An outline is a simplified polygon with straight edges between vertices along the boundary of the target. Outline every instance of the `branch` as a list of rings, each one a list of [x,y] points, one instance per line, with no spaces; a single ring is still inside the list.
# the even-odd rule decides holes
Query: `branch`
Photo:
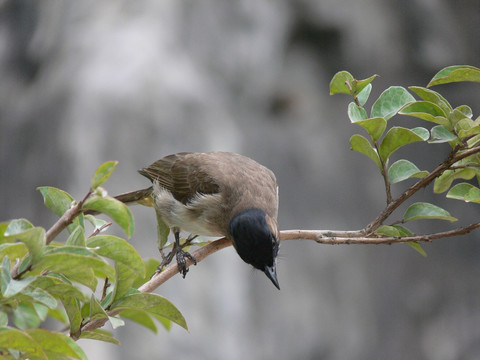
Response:
[[[427,186],[445,171],[451,168],[453,164],[467,157],[480,152],[480,145],[465,151],[457,154],[458,148],[454,148],[447,160],[442,163],[425,177],[421,179],[416,183],[406,190],[396,199],[389,203],[379,216],[364,228],[367,234],[372,234],[398,207],[420,189]]]

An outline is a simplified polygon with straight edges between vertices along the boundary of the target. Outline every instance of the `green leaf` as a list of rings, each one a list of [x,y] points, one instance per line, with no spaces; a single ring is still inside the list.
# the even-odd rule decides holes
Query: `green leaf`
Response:
[[[356,95],[359,95],[366,87],[370,85],[371,87],[371,83],[378,75],[375,74],[370,77],[366,79],[360,80],[356,80],[355,79],[353,88],[355,96]]]
[[[372,89],[372,85],[370,83],[358,93],[357,98],[358,101],[361,106],[364,106],[368,99]]]
[[[405,88],[398,86],[394,86],[385,90],[375,102],[372,107],[371,113],[371,117],[382,117],[388,120],[393,116],[406,104],[410,102],[415,101],[415,99]]]
[[[469,180],[473,178],[476,174],[476,170],[469,168],[462,168],[464,169],[450,170],[446,170],[435,180],[434,185],[434,193],[440,193],[444,192],[449,189],[453,181],[457,179],[462,179]]]
[[[188,330],[184,317],[172,303],[159,295],[146,293],[136,293],[124,297],[116,302],[112,304],[112,310],[140,310],[166,318],[174,322],[187,330]]]
[[[424,250],[419,243],[410,241],[411,242],[407,242],[408,246],[409,244],[410,246],[424,257],[427,257],[427,253]]]
[[[366,112],[364,108],[357,105],[353,102],[351,102],[348,107],[348,114],[349,118],[352,123],[356,123],[358,121],[364,120],[368,117]]]
[[[25,290],[36,278],[31,276],[23,278],[19,280],[15,280],[11,277],[10,272],[10,261],[8,257],[4,257],[2,261],[1,276],[1,290],[3,297],[7,298],[14,296],[19,293]]]
[[[480,203],[480,189],[468,183],[459,183],[452,187],[446,196],[448,198],[460,200],[467,202],[471,202]]]
[[[80,306],[80,302],[76,299],[72,297],[66,296],[61,300],[67,314],[70,324],[70,334],[77,334],[80,329],[82,322],[83,318],[81,312]]]
[[[166,225],[157,209],[155,208],[156,217],[157,223],[157,243],[158,249],[163,249],[166,244],[168,241],[168,237],[170,230],[170,228]]]
[[[408,88],[415,93],[423,100],[431,102],[437,105],[443,110],[446,115],[453,110],[453,109],[449,102],[439,93],[429,89],[422,87],[412,86]]]
[[[401,147],[414,142],[423,141],[423,138],[418,135],[410,129],[399,127],[392,127],[387,133],[384,138],[379,148],[379,153],[381,158],[385,161],[389,158],[392,153]]]
[[[475,135],[480,134],[480,125],[478,125],[473,121],[471,119],[465,118],[460,120],[455,124],[455,131],[458,135],[459,139],[460,138],[470,137]]]
[[[447,67],[439,71],[432,79],[426,87],[430,87],[436,85],[457,82],[469,81],[472,82],[480,82],[480,69],[473,66],[463,65],[456,65]]]
[[[42,319],[39,316],[36,311],[31,304],[20,303],[17,308],[13,312],[13,321],[16,327],[23,330],[30,328],[37,328],[42,323]]]
[[[12,262],[12,266],[15,261],[15,259],[21,259],[27,254],[28,250],[25,244],[23,243],[7,243],[5,244],[0,245],[0,258],[3,259],[4,257],[8,257]]]
[[[144,276],[145,272],[145,267],[140,255],[133,246],[123,239],[112,235],[98,235],[92,237],[87,240],[87,246],[97,254],[101,256],[109,258],[130,268],[136,276]]]
[[[383,168],[382,167],[381,162],[379,156],[368,140],[364,137],[355,133],[350,139],[351,149],[355,151],[359,152],[367,156],[375,162],[379,169]]]
[[[454,109],[460,112],[466,116],[467,118],[471,119],[473,115],[472,109],[467,105],[461,105],[457,107]]]
[[[149,280],[154,273],[157,269],[160,264],[160,260],[153,258],[143,259],[145,266],[145,276],[136,278],[132,285],[132,287],[137,288],[139,287]]]
[[[100,329],[96,329],[92,331],[82,331],[81,335],[80,336],[81,339],[89,339],[107,342],[112,343],[120,346],[120,342],[111,335],[111,333],[105,330]]]
[[[82,301],[86,301],[85,294],[76,287],[58,277],[48,275],[44,275],[38,277],[33,281],[31,285],[37,288],[43,289],[56,298],[63,299],[66,297],[71,297]]]
[[[106,225],[110,223],[109,222],[99,218],[94,217],[96,216],[90,215],[85,215],[85,218],[91,223],[94,228],[94,231],[99,231],[101,232],[105,230],[106,229]]]
[[[457,139],[457,136],[448,130],[448,128],[442,125],[437,125],[431,129],[431,139],[427,142],[432,143],[442,143],[449,142],[453,141]]]
[[[447,114],[443,111],[441,107],[432,102],[426,101],[414,101],[403,106],[398,113],[401,115],[406,115],[422,119],[431,122],[443,125],[448,125]]]
[[[76,203],[75,200],[71,195],[64,191],[53,187],[44,186],[36,188],[41,192],[44,199],[44,205],[56,214],[56,215],[60,217]],[[70,233],[78,226],[84,227],[83,214],[79,214],[67,228]]]
[[[347,85],[348,82],[352,88],[354,81],[353,77],[349,72],[345,71],[341,71],[337,73],[336,73],[332,79],[330,83],[330,95],[333,95],[339,93],[343,93],[351,95],[354,93],[352,91]]]
[[[121,314],[122,317],[128,319],[137,323],[147,328],[156,334],[157,332],[157,328],[154,321],[153,321],[151,316],[146,312],[141,310],[124,310]]]
[[[386,225],[383,225],[374,232],[379,235],[384,235],[390,237],[399,237],[401,236],[399,231],[395,227]]]
[[[6,327],[8,324],[8,316],[5,312],[1,311],[0,312],[0,328]]]
[[[45,230],[40,227],[33,227],[35,228],[30,228],[22,232],[6,236],[5,237],[5,241],[15,240],[19,241],[25,244],[27,248],[30,255],[30,264],[34,263],[42,256],[43,250],[45,246]]]
[[[113,267],[91,252],[84,248],[78,247],[70,247],[64,246],[44,255],[38,263],[33,266],[32,273],[39,273],[46,270],[62,274],[72,281],[78,282],[94,290],[96,289],[97,281],[93,271],[99,272],[103,277],[115,278],[115,273]],[[86,251],[78,251],[81,249]]]
[[[115,282],[115,286],[113,295],[108,299],[108,304],[121,298],[131,290],[134,282],[137,277],[130,267],[127,266],[122,263],[115,263],[115,269],[116,273]]]
[[[21,233],[34,227],[28,220],[24,219],[14,219],[9,222],[8,225],[5,230],[3,235],[6,237],[12,237],[12,235],[20,234]]]
[[[454,223],[457,219],[451,216],[449,212],[437,206],[429,203],[419,202],[411,205],[406,211],[403,217],[403,221],[410,221],[420,219],[434,219],[447,220]]]
[[[83,227],[79,226],[77,226],[71,233],[69,237],[66,242],[66,245],[85,247],[86,242],[85,241],[85,231]]]
[[[16,350],[22,352],[23,359],[24,358],[44,359],[47,360],[46,354],[44,352],[41,346],[27,333],[23,331],[12,328],[7,327],[3,328],[0,328],[0,349]]]
[[[46,207],[53,211],[56,215],[60,217],[75,203],[75,199],[71,195],[64,191],[56,188],[47,186],[37,188],[41,193],[44,199],[44,203]]]
[[[42,289],[29,286],[23,290],[21,294],[24,296],[30,297],[33,300],[37,302],[46,306],[51,309],[57,307],[57,301],[47,292]]]
[[[109,317],[108,315],[102,307],[101,305],[95,297],[93,293],[90,298],[89,307],[89,316],[90,320],[102,319],[106,319]]]
[[[372,138],[375,141],[379,139],[383,134],[385,130],[386,126],[387,123],[385,119],[380,117],[375,117],[377,118],[371,118],[355,122],[355,124],[359,125],[365,129]]]
[[[109,316],[109,320],[114,330],[115,329],[125,325],[125,322],[118,316]]]
[[[91,185],[91,189],[94,190],[103,184],[110,176],[111,175],[118,164],[118,161],[108,161],[103,164],[96,170],[92,179]]]
[[[427,171],[422,171],[414,164],[407,160],[402,159],[397,161],[391,165],[388,171],[388,178],[390,183],[392,184],[400,182],[413,177],[416,178],[422,178],[428,175],[430,173]]]
[[[133,217],[130,211],[127,206],[123,203],[112,197],[108,196],[95,196],[86,200],[82,207],[83,210],[92,210],[104,213],[107,215],[123,229],[129,238],[133,235],[134,228],[134,224]]]
[[[32,337],[36,342],[42,346],[44,352],[48,359],[67,359],[71,358],[83,360],[87,360],[86,356],[79,346],[70,338],[62,333],[54,332],[43,329],[30,329],[25,332]]]
[[[419,136],[425,141],[427,141],[430,137],[430,132],[426,129],[422,127],[415,127],[417,128],[413,128],[410,130]]]
[[[392,227],[393,227],[399,231],[400,235],[400,236],[404,237],[408,237],[413,236],[413,233],[407,228],[403,226],[399,225],[392,225]]]

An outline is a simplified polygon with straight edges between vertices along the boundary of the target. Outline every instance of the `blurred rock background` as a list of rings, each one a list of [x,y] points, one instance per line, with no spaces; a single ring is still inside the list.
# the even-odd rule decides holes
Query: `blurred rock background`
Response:
[[[280,185],[280,228],[359,229],[369,222],[385,205],[381,179],[373,163],[361,155],[349,151],[348,137],[361,130],[350,125],[346,113],[348,97],[329,96],[329,82],[336,71],[346,70],[363,79],[377,72],[372,100],[389,85],[425,85],[440,68],[456,64],[480,65],[480,2],[472,0],[390,0],[386,1],[240,0],[47,1],[3,0],[0,4],[0,220],[23,217],[46,228],[56,220],[43,205],[37,185],[59,186],[79,198],[86,192],[94,169],[107,159],[121,162],[106,186],[111,195],[148,185],[136,170],[165,155],[180,151],[234,151],[252,157],[275,171]],[[282,289],[279,293],[264,276],[248,268],[230,248],[212,256],[191,270],[185,281],[177,277],[157,290],[180,308],[189,323],[190,333],[178,328],[154,334],[132,323],[114,331],[122,346],[80,341],[91,359],[355,359],[480,359],[480,236],[476,234],[423,245],[429,256],[424,258],[407,246],[322,246],[295,240],[282,244],[279,277]],[[136,232],[131,242],[145,256],[156,256],[154,215],[150,210],[135,206]],[[437,87],[454,105],[469,104],[477,117],[480,111],[478,83]],[[437,201],[466,223],[478,220],[478,207],[445,200],[427,189],[413,200]],[[448,152],[448,147],[416,144],[398,155],[422,154],[416,162],[421,169],[433,169]],[[432,222],[414,228],[419,232],[436,231],[458,225]],[[425,126],[430,125],[402,118],[394,121],[398,124]],[[405,184],[393,187],[398,195]]]

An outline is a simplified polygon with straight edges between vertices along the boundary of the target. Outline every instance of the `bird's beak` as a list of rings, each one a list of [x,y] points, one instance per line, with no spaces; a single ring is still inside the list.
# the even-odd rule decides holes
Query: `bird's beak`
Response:
[[[272,266],[265,266],[264,272],[266,275],[272,282],[275,286],[277,288],[280,290],[280,288],[279,283],[277,279],[276,268],[275,264]]]

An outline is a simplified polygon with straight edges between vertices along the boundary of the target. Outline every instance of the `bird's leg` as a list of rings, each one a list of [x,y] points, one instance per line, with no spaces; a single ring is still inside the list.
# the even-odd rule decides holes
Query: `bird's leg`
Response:
[[[174,250],[176,257],[178,270],[182,275],[184,279],[188,271],[185,258],[191,259],[195,266],[197,262],[195,258],[189,253],[183,250],[180,244],[180,229],[176,227],[172,229],[174,233],[175,239]]]

